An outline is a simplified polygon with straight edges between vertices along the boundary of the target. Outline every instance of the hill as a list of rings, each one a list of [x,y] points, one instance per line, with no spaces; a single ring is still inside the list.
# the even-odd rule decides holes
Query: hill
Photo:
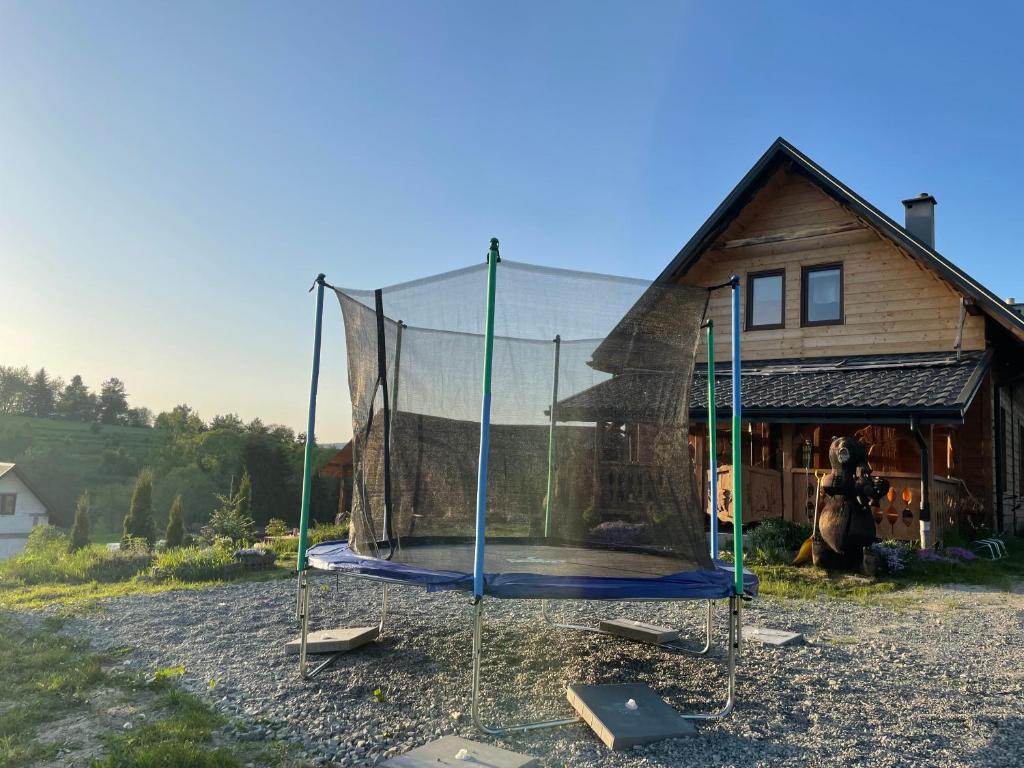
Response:
[[[92,424],[61,420],[0,414],[0,460],[17,462],[46,498],[56,524],[70,524],[77,495],[87,489],[92,497],[97,531],[118,530],[123,511],[127,506],[132,484],[140,468],[153,463],[162,438],[161,429]]]

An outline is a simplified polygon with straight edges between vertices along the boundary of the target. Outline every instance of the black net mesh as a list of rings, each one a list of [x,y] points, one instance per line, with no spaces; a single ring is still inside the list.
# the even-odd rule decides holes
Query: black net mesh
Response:
[[[689,388],[697,339],[707,297],[706,289],[529,266],[504,260],[497,268],[487,511],[487,572],[528,572],[583,576],[658,576],[710,567],[688,440]],[[486,307],[486,263],[481,265],[373,292],[337,289],[345,323],[355,448],[355,474],[350,542],[357,553],[443,570],[472,572]],[[556,354],[558,395],[551,420]]]

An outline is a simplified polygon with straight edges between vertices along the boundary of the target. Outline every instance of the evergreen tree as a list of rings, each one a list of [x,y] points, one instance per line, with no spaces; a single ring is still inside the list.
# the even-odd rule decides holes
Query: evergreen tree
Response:
[[[129,513],[124,519],[122,543],[127,543],[130,538],[145,539],[151,546],[155,539],[155,528],[152,504],[153,476],[152,469],[144,468],[139,474],[134,486]]]
[[[249,472],[245,470],[240,482],[238,491],[235,497],[235,509],[238,515],[243,518],[251,518],[252,483]]]
[[[89,545],[90,525],[90,499],[87,491],[77,499],[75,515],[69,545],[69,552],[73,553]]]
[[[27,390],[27,407],[29,415],[44,418],[52,417],[55,412],[55,403],[56,399],[53,384],[44,367],[40,368],[32,378]]]
[[[182,546],[184,537],[184,525],[182,505],[182,498],[180,494],[175,497],[171,506],[169,514],[169,519],[165,535],[166,545],[168,549]]]
[[[99,421],[104,424],[120,424],[125,423],[128,410],[127,396],[124,383],[117,378],[112,378],[103,382],[99,399]]]
[[[32,382],[32,378],[27,368],[18,368],[0,365],[0,413],[13,414],[24,414],[28,412],[28,391]]]
[[[96,419],[98,406],[97,398],[84,383],[81,376],[76,374],[72,378],[70,383],[63,389],[58,406],[58,414],[63,418],[83,422],[91,422]]]

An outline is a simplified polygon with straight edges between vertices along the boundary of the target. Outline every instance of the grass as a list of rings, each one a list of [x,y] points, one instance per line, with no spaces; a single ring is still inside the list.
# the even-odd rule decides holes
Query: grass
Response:
[[[182,669],[159,670],[146,681],[105,670],[117,652],[103,656],[91,652],[83,642],[62,634],[60,619],[47,619],[33,628],[9,614],[0,612],[0,749],[0,768],[23,768],[47,759],[60,760],[64,749],[73,747],[57,738],[39,739],[42,733],[59,736],[61,719],[71,715],[87,719],[90,737],[98,740],[92,768],[241,768],[250,764],[279,768],[301,765],[291,747],[278,743],[263,744],[228,742],[215,733],[227,720],[196,697],[176,685]],[[138,726],[128,730],[113,722],[101,704],[103,691],[113,691],[121,699],[146,710],[146,719]]]
[[[39,727],[82,705],[86,693],[104,678],[99,658],[85,653],[81,642],[54,633],[61,625],[55,620],[44,621],[42,631],[30,632],[12,617],[0,613],[0,680],[4,681],[2,697],[6,700],[0,711],[0,768],[15,768],[53,756],[57,748],[54,744],[43,745],[35,741],[34,736]]]
[[[760,593],[782,599],[837,599],[863,604],[874,602],[886,602],[898,605],[908,599],[898,593],[910,588],[924,586],[937,586],[954,583],[990,587],[997,590],[1009,591],[1017,584],[1024,582],[1024,542],[1018,539],[1007,540],[1008,556],[1000,560],[992,561],[981,558],[974,561],[953,563],[914,561],[905,572],[878,579],[848,574],[831,574],[818,568],[783,565],[748,565],[760,578]]]
[[[113,583],[97,583],[71,584],[55,583],[26,586],[14,584],[0,585],[0,609],[28,610],[59,606],[63,614],[70,614],[96,610],[105,599],[134,595],[157,594],[174,590],[197,590],[206,589],[226,583],[220,580],[192,582],[171,581],[163,582],[154,582],[142,580],[132,580]],[[258,582],[291,576],[293,572],[280,566],[263,571],[258,571],[232,580],[231,583]]]

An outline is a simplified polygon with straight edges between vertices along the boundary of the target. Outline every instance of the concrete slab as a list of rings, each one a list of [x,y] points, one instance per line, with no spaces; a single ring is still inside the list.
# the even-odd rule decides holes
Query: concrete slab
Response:
[[[627,619],[614,619],[612,620],[601,620],[599,626],[601,631],[639,641],[655,644],[660,644],[678,639],[681,632],[670,628]]]
[[[768,628],[752,626],[744,626],[742,629],[742,635],[743,639],[757,642],[768,645],[779,646],[783,646],[801,644],[804,640],[804,634]]]
[[[378,637],[378,627],[337,628],[310,632],[307,639],[307,653],[320,654],[345,652],[370,642]],[[291,655],[297,655],[300,651],[300,639],[296,638],[285,643],[285,653]]]
[[[581,717],[610,749],[619,750],[664,739],[694,735],[696,730],[692,723],[685,719],[645,684],[615,684],[611,685],[573,685],[567,689],[567,699]]]
[[[438,740],[412,750],[404,755],[388,760],[381,764],[382,768],[438,768],[442,766],[458,768],[536,768],[540,765],[538,759],[530,756],[516,753],[493,746],[475,742],[456,736],[445,736]]]

